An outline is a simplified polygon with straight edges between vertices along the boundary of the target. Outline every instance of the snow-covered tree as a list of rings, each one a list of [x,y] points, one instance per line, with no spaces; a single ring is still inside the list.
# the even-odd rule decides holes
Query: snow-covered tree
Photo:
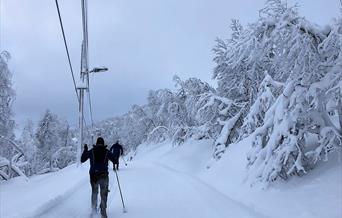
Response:
[[[28,119],[25,124],[22,131],[21,135],[20,144],[25,156],[27,161],[25,165],[22,165],[25,171],[26,175],[30,176],[36,173],[38,168],[39,168],[38,153],[37,146],[36,148],[37,143],[34,132],[34,125],[32,121],[33,120]]]
[[[341,20],[335,22],[333,26],[320,30],[313,27],[303,20],[297,28],[303,33],[297,35],[297,43],[303,41],[295,51],[303,50],[298,53],[301,62],[297,63],[297,59],[288,59],[285,67],[291,70],[286,82],[286,87],[283,92],[266,112],[261,126],[256,129],[254,133],[253,147],[248,156],[250,171],[250,179],[267,183],[280,178],[285,179],[292,175],[303,175],[315,167],[319,160],[327,160],[331,152],[339,150],[342,142],[341,120],[342,96],[341,89],[342,85],[341,52],[342,39]],[[309,43],[309,49],[304,42]]]
[[[23,152],[20,148],[15,140],[14,131],[15,123],[13,117],[12,105],[14,98],[15,94],[12,88],[12,75],[8,67],[8,61],[10,58],[10,54],[5,51],[0,52],[0,179],[9,179],[15,176],[21,175],[25,176],[23,172],[18,168],[17,163],[23,160]]]
[[[323,157],[328,159],[328,153],[338,148],[341,144],[341,139],[339,135],[340,130],[332,123],[331,118],[323,108],[322,104],[314,105],[316,100],[313,97],[309,87],[303,85],[299,82],[290,82],[272,106],[266,113],[264,123],[261,127],[257,128],[254,134],[253,147],[248,156],[250,171],[250,177],[254,180],[266,183],[276,180],[279,177],[285,179],[292,175],[302,175],[314,168],[316,163]]]
[[[12,104],[15,96],[14,90],[12,88],[12,74],[9,69],[7,63],[10,58],[10,54],[5,51],[0,53],[0,136],[4,137],[13,141],[14,137],[14,128],[15,124],[13,118]],[[2,140],[0,143],[0,156],[7,158],[11,158],[14,153],[12,146],[7,142]]]
[[[257,128],[263,125],[265,114],[275,101],[277,96],[281,93],[284,84],[276,81],[272,79],[271,75],[266,75],[264,79],[261,83],[258,92],[257,97],[254,103],[251,107],[247,115],[244,120],[244,123],[242,127],[242,133],[241,137],[250,135]]]
[[[173,135],[173,141],[178,144],[182,143],[189,138],[199,139],[210,138],[214,138],[219,130],[219,127],[217,123],[218,112],[220,105],[217,101],[213,104],[207,104],[211,97],[216,95],[215,93],[215,89],[213,88],[207,83],[197,78],[190,78],[183,81],[178,76],[174,76],[174,81],[178,89],[175,95],[177,98],[177,103],[181,111],[177,117],[181,121]]]
[[[174,131],[172,127],[173,122],[174,122],[178,112],[179,106],[177,102],[174,94],[171,90],[167,89],[161,89],[157,90],[150,90],[148,97],[148,101],[146,109],[146,113],[148,114],[150,118],[153,122],[153,129],[149,131],[148,140],[150,141],[156,138],[159,142],[161,139],[167,139],[173,135]],[[158,131],[166,128],[167,132],[165,135],[164,131]],[[163,135],[158,136],[159,133]],[[171,115],[172,111],[174,114]]]
[[[50,110],[46,110],[46,111],[42,118],[39,122],[37,127],[36,134],[37,146],[41,163],[40,170],[42,173],[50,171],[54,171],[56,167],[53,163],[54,159],[54,155],[57,150],[61,147],[59,139],[59,129],[58,129],[60,124],[57,115],[53,114]]]
[[[57,168],[61,169],[75,162],[76,154],[76,149],[78,145],[74,139],[76,138],[77,133],[78,132],[72,129],[67,121],[59,121],[59,124],[57,129],[58,133],[58,142],[57,147],[59,147],[57,151],[53,153],[53,161]]]
[[[218,95],[225,97],[234,102],[244,103],[243,111],[238,111],[244,119],[244,126],[237,125],[234,127],[240,129],[240,139],[250,134],[254,136],[252,149],[248,156],[250,171],[250,178],[267,183],[280,177],[285,179],[291,175],[301,175],[314,167],[323,156],[327,158],[330,152],[337,149],[341,143],[340,125],[336,125],[332,116],[338,114],[341,109],[340,76],[341,71],[338,67],[340,63],[341,45],[341,21],[337,20],[333,26],[328,26],[323,29],[312,24],[298,14],[296,6],[290,8],[285,1],[278,0],[269,0],[260,12],[259,20],[243,28],[235,19],[232,24],[232,35],[228,41],[218,40],[214,51],[216,55],[214,59],[217,65],[214,71],[214,78],[218,80]],[[221,133],[217,139],[216,153],[223,153],[225,145],[221,141],[227,141],[227,134],[233,125],[236,117],[230,116],[222,122],[223,126]],[[313,141],[312,137],[318,139]]]

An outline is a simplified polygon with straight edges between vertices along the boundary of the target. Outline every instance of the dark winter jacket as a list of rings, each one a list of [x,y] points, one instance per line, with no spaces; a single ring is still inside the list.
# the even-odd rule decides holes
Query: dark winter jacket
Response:
[[[103,173],[108,174],[108,162],[109,160],[113,162],[114,163],[116,159],[112,152],[109,151],[105,146],[101,145],[96,145],[92,149],[88,150],[86,147],[84,150],[81,157],[81,162],[83,163],[89,159],[90,159],[90,168],[89,172],[91,175],[94,174],[99,174]]]
[[[110,149],[110,150],[116,158],[119,158],[122,154],[123,156],[123,149],[122,145],[121,145],[117,142],[114,144],[113,144],[111,148]]]

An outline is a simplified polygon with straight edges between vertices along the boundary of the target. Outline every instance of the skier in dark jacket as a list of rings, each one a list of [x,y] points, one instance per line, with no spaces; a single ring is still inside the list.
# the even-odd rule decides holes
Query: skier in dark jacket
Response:
[[[100,204],[101,214],[102,218],[107,218],[106,208],[107,206],[108,187],[109,183],[108,172],[108,159],[114,163],[116,161],[116,157],[106,148],[103,137],[98,137],[96,144],[93,148],[89,150],[86,144],[84,146],[84,150],[81,157],[81,162],[83,163],[89,159],[90,159],[90,168],[89,172],[90,176],[90,181],[92,189],[91,203],[92,205],[92,214],[96,214],[97,203],[98,187],[100,186],[101,203]]]
[[[122,145],[119,144],[119,141],[116,142],[116,143],[111,146],[110,150],[113,154],[115,158],[115,162],[113,162],[113,170],[119,170],[119,158],[122,154],[123,156],[123,149]]]

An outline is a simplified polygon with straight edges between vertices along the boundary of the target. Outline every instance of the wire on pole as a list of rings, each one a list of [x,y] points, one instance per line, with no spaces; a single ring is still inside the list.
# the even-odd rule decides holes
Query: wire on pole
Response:
[[[67,43],[65,34],[63,24],[59,7],[58,0],[55,0],[57,10],[60,24],[61,29],[63,37],[65,49],[66,51],[69,65],[70,71],[72,78],[74,86],[75,91],[78,101],[80,101],[78,94],[77,89],[75,78],[72,65]]]

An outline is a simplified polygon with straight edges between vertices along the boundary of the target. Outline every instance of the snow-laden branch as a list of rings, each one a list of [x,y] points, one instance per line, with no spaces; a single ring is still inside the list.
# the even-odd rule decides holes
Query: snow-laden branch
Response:
[[[24,153],[22,149],[21,149],[17,143],[12,140],[5,137],[1,135],[0,134],[0,139],[4,140],[10,143],[16,151],[23,155],[24,155]]]

